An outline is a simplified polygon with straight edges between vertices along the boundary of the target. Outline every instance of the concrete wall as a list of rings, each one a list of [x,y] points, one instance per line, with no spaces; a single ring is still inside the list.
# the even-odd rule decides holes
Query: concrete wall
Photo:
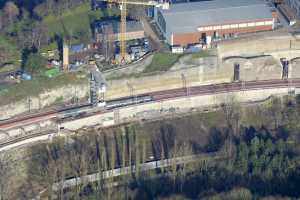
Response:
[[[290,35],[287,33],[272,33],[276,35],[274,35],[273,37],[271,33],[269,34],[260,34],[238,39],[227,41],[223,41],[218,43],[218,54],[221,60],[227,57],[238,56],[248,56],[265,55],[269,55],[273,52],[285,52],[284,55],[291,51],[294,51],[291,53],[298,53],[300,49],[300,41],[297,36]]]
[[[105,98],[110,99],[117,98],[123,96],[128,96],[132,95],[128,86],[128,85],[132,86],[134,95],[169,89],[182,88],[183,86],[182,74],[185,75],[187,86],[191,86],[222,83],[233,81],[234,71],[234,63],[240,63],[240,80],[245,81],[277,79],[281,79],[282,75],[282,68],[280,62],[272,56],[265,56],[245,58],[239,57],[234,57],[221,61],[216,57],[208,57],[193,59],[191,55],[183,57],[172,67],[170,71],[156,74],[149,76],[132,77],[108,81],[109,89]],[[297,77],[300,78],[300,69],[295,64],[293,67],[293,78]]]
[[[43,132],[49,131],[53,132],[53,130],[57,131],[57,125],[55,121],[49,120],[44,120],[39,122],[22,126],[20,127],[13,128],[6,130],[1,130],[0,133],[0,141],[4,141],[11,140],[15,138],[38,133]]]
[[[300,76],[300,58],[298,58],[293,60],[292,60],[289,65],[289,78],[299,78]]]
[[[182,88],[183,86],[182,74],[184,74],[188,86],[193,86],[200,85],[221,83],[226,82],[230,82],[233,76],[233,71],[227,69],[223,67],[219,67],[217,63],[217,59],[210,65],[204,62],[192,63],[184,62],[177,65],[176,68],[180,68],[173,71],[163,72],[158,73],[151,76],[146,76],[126,78],[121,79],[117,80],[113,80],[107,81],[109,89],[106,94],[105,98],[110,99],[117,98],[123,96],[128,96],[132,95],[130,89],[128,85],[132,86],[134,95],[140,94],[169,89]]]
[[[115,123],[114,119],[114,113],[112,112],[108,112],[108,113],[96,115],[80,119],[67,122],[65,122],[59,125],[59,127],[64,127],[64,129],[73,130],[77,130],[84,127],[99,125],[105,126],[109,125],[113,125]]]
[[[249,102],[260,101],[266,99],[272,95],[279,95],[288,94],[288,88],[281,88],[279,89],[274,89],[256,90],[236,92],[228,93],[224,93],[212,95],[207,95],[181,98],[170,100],[159,102],[151,103],[143,105],[133,106],[127,108],[123,108],[119,110],[121,119],[123,118],[127,119],[134,118],[137,113],[143,113],[150,112],[154,110],[162,110],[160,109],[170,110],[172,107],[178,110],[183,109],[188,109],[206,106],[220,105],[222,103],[231,103],[232,101],[244,103],[242,102]]]
[[[268,98],[272,95],[287,95],[289,90],[288,88],[277,88],[273,89],[255,90],[215,94],[209,95],[197,96],[185,97],[158,102],[153,102],[131,106],[114,110],[104,114],[101,114],[85,118],[78,120],[66,122],[61,124],[60,127],[71,130],[76,130],[84,127],[97,125],[104,126],[109,126],[118,123],[122,122],[126,122],[134,120],[146,118],[150,118],[164,114],[168,114],[174,112],[187,112],[195,108],[217,105],[224,103],[240,102],[240,103],[260,101]]]
[[[232,76],[233,78],[234,64],[236,63],[240,64],[240,80],[243,81],[261,80],[274,79],[281,79],[282,75],[282,68],[280,62],[273,57],[271,56],[260,56],[262,57],[248,58],[234,58],[226,59],[223,63],[224,68],[226,68],[230,71],[232,72]]]

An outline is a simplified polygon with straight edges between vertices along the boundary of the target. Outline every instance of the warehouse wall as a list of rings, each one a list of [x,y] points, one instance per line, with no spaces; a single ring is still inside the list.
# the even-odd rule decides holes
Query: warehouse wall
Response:
[[[177,34],[173,34],[173,44],[169,44],[172,45],[176,45],[187,46],[188,44],[199,43],[201,39],[201,34],[203,34],[199,32],[195,32],[193,33]]]
[[[199,43],[202,33],[205,33],[206,35],[213,36],[215,31],[201,31],[202,32],[198,32],[179,34],[173,34],[173,44],[170,45],[178,45],[185,46],[189,44]],[[266,31],[273,30],[273,26],[271,25],[267,26],[262,26],[250,27],[234,29],[230,29],[220,30],[216,31],[220,37],[221,36],[224,34],[235,33],[248,33],[262,31]]]

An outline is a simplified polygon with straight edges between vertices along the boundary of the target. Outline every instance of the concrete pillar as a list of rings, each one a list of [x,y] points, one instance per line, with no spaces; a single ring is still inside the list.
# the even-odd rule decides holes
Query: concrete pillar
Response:
[[[212,38],[211,36],[206,36],[206,44],[209,45],[211,44]]]
[[[63,45],[63,68],[66,72],[69,68],[69,47],[65,42]]]

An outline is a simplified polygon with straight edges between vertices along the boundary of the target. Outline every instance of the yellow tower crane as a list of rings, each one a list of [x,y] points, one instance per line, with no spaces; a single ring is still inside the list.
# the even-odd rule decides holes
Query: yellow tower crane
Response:
[[[120,34],[120,49],[121,61],[124,62],[126,61],[126,26],[127,8],[127,4],[133,5],[150,6],[160,7],[163,9],[168,9],[169,7],[169,3],[166,2],[160,3],[158,1],[150,0],[126,0],[102,0],[100,1],[105,1],[109,3],[115,3],[119,4],[121,12]],[[160,1],[162,0],[158,0]]]

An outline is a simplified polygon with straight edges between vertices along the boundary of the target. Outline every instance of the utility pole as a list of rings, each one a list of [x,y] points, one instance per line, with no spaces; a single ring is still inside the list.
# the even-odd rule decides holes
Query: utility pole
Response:
[[[39,111],[42,107],[41,102],[41,96],[39,94],[38,99],[39,103],[38,101],[39,104]]]
[[[120,111],[118,108],[114,110],[114,118],[115,124],[119,124],[120,122]]]
[[[181,76],[183,87],[184,91],[185,89],[186,95],[187,96],[189,96],[189,91],[187,85],[187,81],[185,76],[182,72]]]
[[[30,113],[31,111],[31,105],[32,101],[31,97],[28,97],[28,109]]]
[[[90,73],[90,103],[94,106],[98,105],[97,104],[97,95],[96,86],[96,82],[94,77],[92,73]]]
[[[131,98],[132,96],[133,98],[133,89],[132,85],[128,82],[127,81],[127,86],[129,90]]]
[[[135,95],[134,91],[134,87],[128,82],[127,81],[127,86],[129,90],[131,98],[132,98],[133,102],[133,103],[137,104],[137,95]]]
[[[240,82],[242,83],[242,91],[245,91],[246,89],[246,85],[245,81]]]
[[[295,89],[293,85],[292,79],[288,79],[288,94],[290,95],[294,95],[295,93]]]

